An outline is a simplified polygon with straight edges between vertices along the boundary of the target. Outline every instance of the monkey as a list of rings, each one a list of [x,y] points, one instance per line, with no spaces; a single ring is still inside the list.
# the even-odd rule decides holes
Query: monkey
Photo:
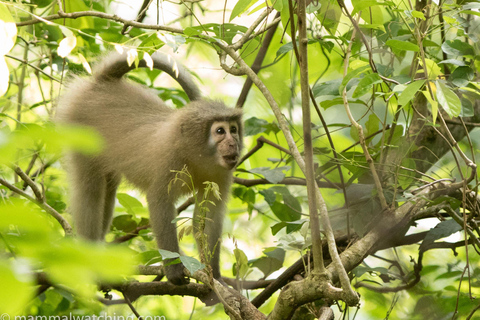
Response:
[[[167,106],[154,91],[125,79],[124,75],[136,67],[127,63],[126,55],[113,52],[103,59],[90,77],[74,76],[58,99],[56,119],[57,123],[80,125],[95,129],[103,138],[105,146],[99,154],[93,156],[70,151],[67,162],[67,171],[70,178],[70,208],[79,237],[94,241],[102,241],[109,230],[114,210],[117,186],[123,178],[145,193],[150,214],[150,222],[159,248],[174,252],[180,252],[175,223],[171,222],[176,216],[175,204],[179,197],[189,193],[189,188],[181,183],[172,183],[176,173],[186,167],[197,193],[197,199],[203,199],[205,182],[215,182],[219,188],[221,199],[209,196],[206,206],[205,230],[207,250],[212,253],[210,264],[214,278],[220,279],[220,240],[222,232],[223,217],[233,176],[243,145],[242,113],[240,109],[229,108],[222,102],[204,98],[189,72],[181,65],[163,54],[157,53],[152,55],[154,67],[169,74],[181,85],[191,102],[178,110]],[[168,281],[176,285],[189,284],[182,264],[165,265],[165,273]],[[193,227],[197,230],[200,211],[197,205],[194,210]],[[142,58],[138,67],[145,67],[146,63]]]

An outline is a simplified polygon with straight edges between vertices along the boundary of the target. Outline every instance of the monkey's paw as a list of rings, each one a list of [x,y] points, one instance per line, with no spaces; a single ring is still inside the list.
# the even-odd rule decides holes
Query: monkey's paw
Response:
[[[177,285],[185,285],[189,283],[190,283],[190,279],[186,276],[184,272],[184,268],[183,264],[179,263],[179,264],[170,265],[166,267],[165,273],[167,278],[170,283]]]

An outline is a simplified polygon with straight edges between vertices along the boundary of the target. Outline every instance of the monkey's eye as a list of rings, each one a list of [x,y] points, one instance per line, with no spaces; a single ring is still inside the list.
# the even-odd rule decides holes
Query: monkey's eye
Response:
[[[232,134],[236,134],[237,132],[237,128],[238,127],[232,126],[230,130],[230,131]]]
[[[216,129],[216,133],[219,134],[224,134],[226,133],[224,128],[222,127],[220,127]]]

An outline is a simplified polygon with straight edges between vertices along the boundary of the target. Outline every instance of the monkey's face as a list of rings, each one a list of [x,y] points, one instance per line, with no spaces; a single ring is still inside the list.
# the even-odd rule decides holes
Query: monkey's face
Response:
[[[229,170],[233,169],[239,161],[240,149],[240,135],[239,124],[235,121],[215,121],[212,125],[210,131],[210,143],[214,144],[216,149],[216,161],[223,167]]]

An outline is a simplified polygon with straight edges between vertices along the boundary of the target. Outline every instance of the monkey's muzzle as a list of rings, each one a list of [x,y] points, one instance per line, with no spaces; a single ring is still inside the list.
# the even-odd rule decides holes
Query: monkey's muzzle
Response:
[[[229,155],[223,156],[223,159],[226,164],[232,168],[235,167],[238,162],[239,159],[239,155],[237,154],[231,154],[233,155]]]

